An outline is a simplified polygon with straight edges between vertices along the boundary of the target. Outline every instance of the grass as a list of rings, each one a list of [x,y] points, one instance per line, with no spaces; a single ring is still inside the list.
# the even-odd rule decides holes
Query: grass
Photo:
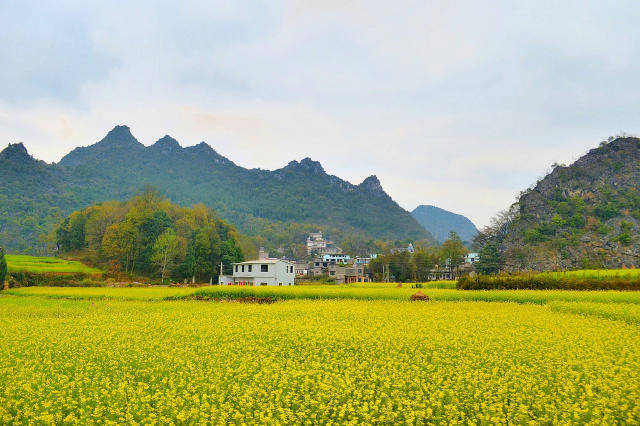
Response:
[[[0,424],[144,423],[287,424],[313,423],[418,424],[464,423],[483,424],[565,423],[636,424],[640,421],[640,328],[634,324],[570,312],[532,304],[469,302],[414,303],[391,300],[290,300],[270,305],[160,300],[156,298],[194,289],[62,289],[82,293],[111,290],[112,299],[70,300],[40,296],[24,297],[0,295]],[[377,290],[344,288],[345,292]],[[434,288],[435,294],[456,292]],[[378,289],[391,295],[396,289]]]
[[[9,272],[53,273],[64,274],[80,273],[90,275],[101,275],[102,271],[96,268],[90,267],[78,261],[73,261],[51,257],[38,257],[23,255],[5,255]]]

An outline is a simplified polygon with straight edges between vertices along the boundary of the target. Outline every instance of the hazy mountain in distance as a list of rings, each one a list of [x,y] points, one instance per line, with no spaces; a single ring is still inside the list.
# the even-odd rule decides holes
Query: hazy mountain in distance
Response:
[[[475,225],[465,216],[451,212],[435,206],[429,205],[420,205],[411,212],[412,216],[428,231],[440,242],[444,242],[447,238],[450,231],[455,231],[463,241],[471,241],[478,231]]]

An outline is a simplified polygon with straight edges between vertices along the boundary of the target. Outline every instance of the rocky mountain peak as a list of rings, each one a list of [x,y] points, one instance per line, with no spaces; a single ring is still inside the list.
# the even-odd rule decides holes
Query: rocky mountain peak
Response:
[[[359,186],[359,187],[364,189],[372,194],[376,196],[385,196],[386,194],[382,187],[380,182],[376,175],[371,175],[364,180]]]
[[[299,168],[311,172],[315,174],[323,174],[326,172],[325,171],[320,162],[312,160],[311,158],[307,157],[303,159],[302,159],[299,164]]]
[[[14,161],[35,161],[31,155],[28,152],[26,148],[22,142],[13,144],[9,144],[4,150],[0,152],[0,159],[4,159]]]
[[[325,174],[325,171],[320,162],[315,161],[308,157],[306,157],[299,162],[295,160],[289,162],[285,169],[291,169],[314,174],[318,175]]]
[[[105,143],[121,145],[133,144],[137,145],[140,144],[137,140],[132,134],[129,127],[125,125],[117,125],[110,131],[108,133],[100,142]]]
[[[181,150],[181,146],[177,140],[168,135],[166,135],[160,139],[153,144],[152,147],[160,150],[163,152],[168,153],[175,152]]]

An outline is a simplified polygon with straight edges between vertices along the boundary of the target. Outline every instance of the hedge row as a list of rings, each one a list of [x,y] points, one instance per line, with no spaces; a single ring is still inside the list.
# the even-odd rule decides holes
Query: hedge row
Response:
[[[544,290],[640,290],[640,278],[611,277],[601,278],[593,278],[567,275],[565,276],[553,276],[546,274],[499,274],[497,275],[487,275],[465,276],[458,279],[457,284],[457,288],[463,290],[514,290],[521,289]]]
[[[68,287],[99,287],[104,285],[102,281],[95,281],[90,274],[78,273],[69,274],[49,273],[38,273],[22,271],[16,271],[14,272],[9,272],[7,276],[7,281],[10,288],[37,286]]]

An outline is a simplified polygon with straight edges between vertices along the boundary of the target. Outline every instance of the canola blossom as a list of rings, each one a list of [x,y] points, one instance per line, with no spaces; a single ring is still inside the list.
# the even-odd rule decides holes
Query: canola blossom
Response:
[[[534,304],[494,303],[472,301],[415,303],[391,300],[288,300],[268,305],[184,300],[177,301],[100,299],[72,300],[39,296],[23,297],[0,295],[0,423],[30,423],[280,423],[631,423],[640,423],[640,329],[637,324],[573,312],[557,301],[555,307]],[[612,304],[593,304],[587,307],[601,309]]]

